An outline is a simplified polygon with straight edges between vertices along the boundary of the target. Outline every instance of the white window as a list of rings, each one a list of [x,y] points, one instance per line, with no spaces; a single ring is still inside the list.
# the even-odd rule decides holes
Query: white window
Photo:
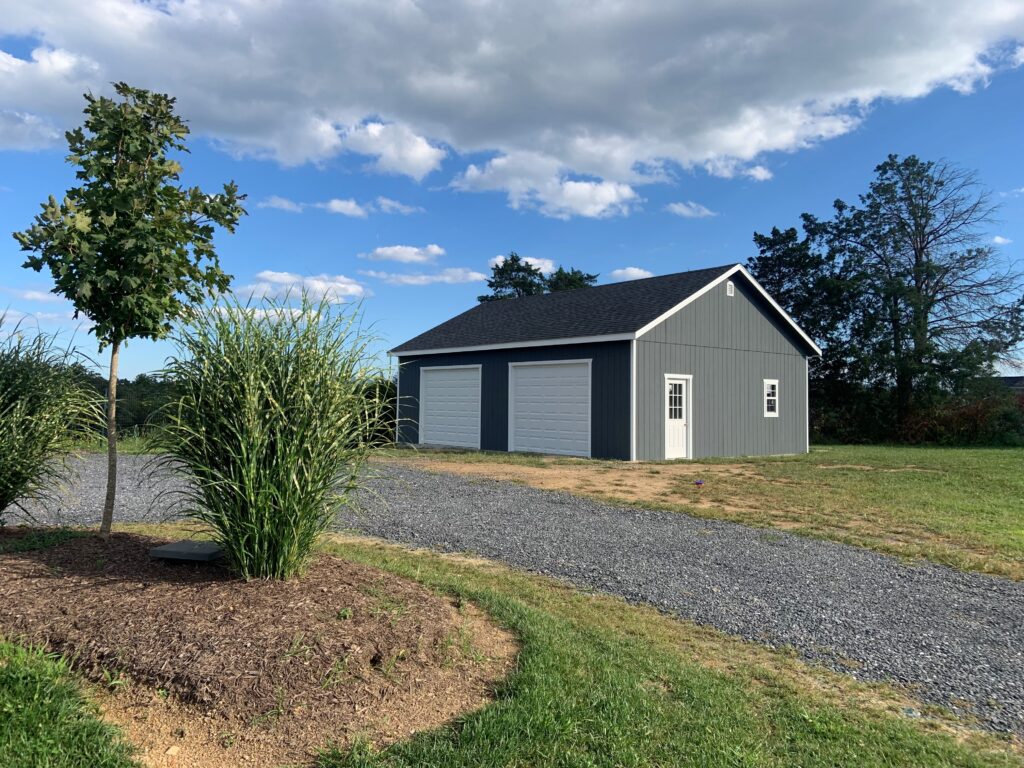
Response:
[[[733,297],[735,294],[735,284],[731,281],[727,281],[726,286],[726,292],[728,297]]]
[[[778,401],[779,393],[779,381],[774,379],[763,379],[763,391],[764,417],[778,417],[779,413]]]

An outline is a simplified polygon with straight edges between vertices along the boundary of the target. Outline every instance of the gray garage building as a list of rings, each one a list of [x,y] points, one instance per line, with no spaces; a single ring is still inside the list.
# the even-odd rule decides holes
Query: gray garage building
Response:
[[[399,442],[501,451],[521,451],[630,460],[651,460],[800,453],[808,450],[807,358],[820,355],[820,350],[741,265],[730,265],[589,288],[482,303],[391,350],[399,360]]]

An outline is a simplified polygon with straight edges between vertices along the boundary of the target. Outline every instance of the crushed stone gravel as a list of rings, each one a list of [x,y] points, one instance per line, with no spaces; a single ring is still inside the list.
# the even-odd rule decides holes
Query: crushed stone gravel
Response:
[[[562,493],[539,490],[507,482],[423,471],[396,465],[375,465],[366,488],[340,516],[337,526],[407,544],[449,552],[467,552],[568,581],[580,587],[612,593],[771,647],[793,647],[804,657],[860,679],[889,681],[909,686],[922,698],[976,718],[990,730],[1024,734],[1024,583],[925,563],[909,563],[864,549],[739,524],[693,518],[683,514],[619,507]],[[96,524],[105,486],[103,457],[88,456],[78,462],[75,475],[57,503],[34,509],[39,521]],[[165,493],[173,484],[144,477],[145,457],[122,457],[117,520],[155,521],[175,516]]]

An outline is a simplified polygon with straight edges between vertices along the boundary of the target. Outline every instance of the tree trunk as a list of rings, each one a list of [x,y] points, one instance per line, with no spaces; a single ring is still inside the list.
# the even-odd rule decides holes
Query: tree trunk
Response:
[[[112,345],[111,351],[108,386],[107,423],[107,449],[108,461],[106,494],[99,535],[105,539],[110,537],[116,493],[117,469],[117,439],[116,406],[119,354],[119,342],[115,341]]]

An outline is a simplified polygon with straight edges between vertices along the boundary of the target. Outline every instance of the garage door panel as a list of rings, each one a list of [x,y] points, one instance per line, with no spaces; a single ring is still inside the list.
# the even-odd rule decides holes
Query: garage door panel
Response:
[[[480,448],[480,367],[465,368],[421,368],[420,427],[420,440],[422,444],[472,448]]]
[[[510,367],[510,410],[509,443],[510,450],[583,456],[590,456],[590,367],[588,362],[574,361],[570,363],[553,363],[514,365]]]

